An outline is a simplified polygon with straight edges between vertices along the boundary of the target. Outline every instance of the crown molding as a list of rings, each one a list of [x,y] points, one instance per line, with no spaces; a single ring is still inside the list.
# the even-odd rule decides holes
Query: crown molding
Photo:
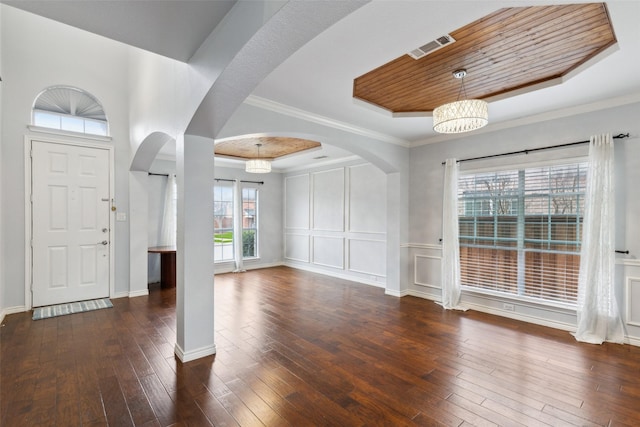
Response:
[[[253,95],[251,95],[245,99],[244,103],[253,106],[303,120],[330,127],[336,129],[381,141],[408,148],[412,145],[410,142],[393,136],[353,125],[293,107],[264,98]]]
[[[577,106],[560,109],[525,117],[492,124],[473,132],[475,134],[491,133],[496,131],[518,127],[542,122],[557,119],[593,112],[640,102],[640,92],[636,93],[594,102]],[[439,135],[427,138],[411,143],[411,147],[415,147],[457,139],[464,138],[464,136],[439,134]]]

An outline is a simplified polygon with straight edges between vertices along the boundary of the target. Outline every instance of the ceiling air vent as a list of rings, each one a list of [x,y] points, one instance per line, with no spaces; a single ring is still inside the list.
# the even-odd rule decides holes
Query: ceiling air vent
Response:
[[[425,56],[430,53],[456,41],[452,36],[448,35],[444,35],[416,49],[415,49],[408,53],[411,57],[417,60]]]

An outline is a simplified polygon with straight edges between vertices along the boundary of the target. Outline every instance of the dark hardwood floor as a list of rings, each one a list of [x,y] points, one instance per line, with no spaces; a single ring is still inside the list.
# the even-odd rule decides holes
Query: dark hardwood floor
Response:
[[[475,312],[446,312],[433,302],[413,297],[398,298],[386,296],[381,289],[282,267],[217,276],[215,280],[215,322],[216,355],[181,365],[174,357],[175,327],[175,291],[153,288],[148,297],[113,299],[114,308],[32,322],[30,313],[7,315],[0,330],[0,425],[5,426],[314,426],[495,425],[556,426],[640,426],[640,348],[608,344],[600,346],[577,343],[569,333]]]

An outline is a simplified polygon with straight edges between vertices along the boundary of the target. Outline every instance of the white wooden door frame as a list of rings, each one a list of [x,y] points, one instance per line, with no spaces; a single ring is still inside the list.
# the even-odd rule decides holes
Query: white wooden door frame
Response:
[[[60,137],[48,135],[26,135],[24,139],[25,187],[25,199],[24,203],[25,217],[25,310],[31,310],[33,301],[32,295],[33,273],[33,258],[31,242],[32,238],[32,212],[31,208],[32,186],[32,170],[31,149],[33,140],[46,143],[68,145],[107,150],[109,154],[109,195],[111,207],[115,206],[114,199],[114,188],[115,182],[114,177],[115,165],[114,148],[111,142],[111,138],[99,138],[103,143],[95,142],[95,138],[89,136],[90,140],[78,137]],[[109,216],[109,255],[110,259],[109,272],[109,297],[113,296],[115,292],[115,229],[114,212],[111,208]]]

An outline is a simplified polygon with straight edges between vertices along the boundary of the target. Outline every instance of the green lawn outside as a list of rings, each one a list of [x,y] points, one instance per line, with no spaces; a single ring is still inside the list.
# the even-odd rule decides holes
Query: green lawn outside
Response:
[[[242,243],[243,255],[245,257],[256,257],[256,250],[255,243],[256,243],[254,230],[244,230],[242,235],[243,237],[243,245]],[[214,243],[218,244],[233,243],[233,234],[232,230],[227,232],[214,234]]]
[[[229,232],[214,234],[214,242],[217,243],[231,243],[233,240],[233,232],[229,231]]]

